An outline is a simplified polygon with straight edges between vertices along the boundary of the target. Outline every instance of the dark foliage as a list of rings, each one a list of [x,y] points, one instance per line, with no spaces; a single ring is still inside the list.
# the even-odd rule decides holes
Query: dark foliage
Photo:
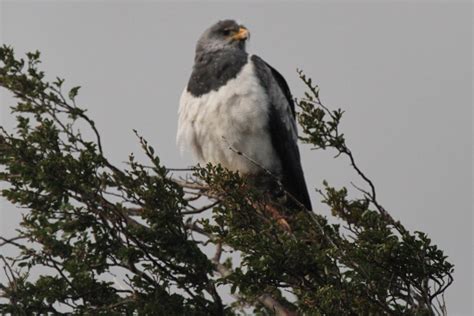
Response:
[[[126,166],[116,166],[105,157],[99,133],[84,109],[76,105],[79,86],[63,93],[64,79],[46,82],[44,73],[38,69],[39,53],[29,53],[26,60],[16,58],[12,47],[0,47],[0,85],[14,94],[19,103],[11,108],[17,119],[16,131],[0,130],[0,178],[6,185],[1,194],[12,203],[27,210],[15,237],[0,239],[0,247],[17,247],[18,257],[0,256],[8,281],[0,286],[0,313],[23,315],[38,313],[173,315],[234,315],[250,309],[258,315],[424,315],[447,314],[442,295],[452,282],[453,266],[423,232],[410,232],[390,215],[377,200],[374,184],[359,168],[339,128],[343,112],[329,110],[320,100],[318,88],[300,71],[300,76],[309,91],[297,103],[300,110],[298,117],[304,133],[301,139],[316,149],[336,151],[338,157],[348,159],[368,189],[353,187],[359,198],[350,198],[347,188],[334,188],[325,182],[320,194],[342,225],[331,224],[322,216],[304,209],[285,211],[276,201],[268,201],[248,185],[239,175],[215,166],[199,167],[186,171],[187,177],[174,177],[160,161],[154,150],[142,137],[137,136],[149,161],[146,165],[130,155]],[[30,271],[38,266],[48,272],[35,279],[30,276]],[[220,297],[228,291],[236,298],[232,304]],[[233,251],[242,260],[233,266],[229,258]]]

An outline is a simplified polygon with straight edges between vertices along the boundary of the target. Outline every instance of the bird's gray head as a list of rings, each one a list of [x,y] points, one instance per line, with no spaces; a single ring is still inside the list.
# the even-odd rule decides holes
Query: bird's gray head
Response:
[[[240,50],[245,52],[245,41],[249,38],[250,34],[247,28],[233,20],[222,20],[208,28],[201,36],[197,43],[196,50],[196,55],[205,54],[227,50]]]

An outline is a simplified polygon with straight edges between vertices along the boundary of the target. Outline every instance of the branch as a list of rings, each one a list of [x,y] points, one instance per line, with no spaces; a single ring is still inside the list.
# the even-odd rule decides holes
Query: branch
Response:
[[[7,239],[1,236],[0,235],[0,240],[4,241],[1,244],[0,242],[0,247],[4,246],[5,245],[10,244],[15,246],[19,248],[25,247],[22,245],[15,242],[18,240],[25,239],[28,237],[24,236],[18,236],[13,238]]]
[[[289,310],[268,294],[266,293],[260,296],[259,295],[258,301],[262,304],[267,308],[275,313],[275,315],[280,316],[296,316],[297,314],[296,312],[292,311]]]
[[[181,211],[180,213],[183,215],[199,214],[212,208],[220,203],[220,201],[219,200],[204,206],[200,208],[195,208],[191,206],[192,208],[192,210],[188,211]]]
[[[278,316],[293,316],[297,315],[296,312],[291,311],[285,307],[275,299],[268,293],[264,293],[258,297],[257,300],[268,309],[274,312]],[[225,278],[232,274],[232,270],[230,269],[220,262],[222,251],[222,242],[216,242],[216,252],[214,256],[211,261],[214,265],[215,271],[220,274],[221,277]],[[215,241],[215,237],[208,233],[203,229],[194,223],[191,225],[187,225],[190,229],[204,235],[210,239]],[[242,300],[242,297],[237,296],[238,299]]]
[[[343,112],[340,112],[338,116],[337,116],[326,107],[321,100],[319,94],[319,87],[312,85],[311,79],[308,79],[301,70],[297,70],[298,74],[303,81],[312,92],[313,96],[306,94],[307,98],[303,99],[304,102],[318,106],[323,109],[326,114],[330,116],[333,121],[328,123],[324,122],[324,124],[328,124],[332,125],[332,129],[327,134],[323,134],[326,140],[326,146],[335,148],[338,152],[337,157],[343,154],[349,158],[351,165],[357,173],[370,187],[370,192],[357,188],[360,191],[365,194],[383,217],[390,223],[403,235],[408,233],[406,229],[402,226],[400,222],[393,219],[393,218],[377,200],[376,189],[373,182],[359,167],[356,162],[351,150],[347,146],[343,137],[341,141],[335,142],[336,139],[342,136],[339,132],[338,128],[340,119]],[[334,131],[334,135],[330,134]]]

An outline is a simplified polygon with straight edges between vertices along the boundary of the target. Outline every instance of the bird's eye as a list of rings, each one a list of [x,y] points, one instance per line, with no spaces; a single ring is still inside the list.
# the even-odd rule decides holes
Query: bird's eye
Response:
[[[227,36],[231,34],[231,29],[225,29],[222,31],[223,35]]]

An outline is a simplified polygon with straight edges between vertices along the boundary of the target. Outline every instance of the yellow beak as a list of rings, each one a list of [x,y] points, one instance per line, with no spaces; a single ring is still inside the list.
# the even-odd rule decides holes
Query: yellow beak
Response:
[[[246,40],[249,36],[249,31],[244,27],[240,27],[238,32],[234,35],[231,37],[235,40]]]

